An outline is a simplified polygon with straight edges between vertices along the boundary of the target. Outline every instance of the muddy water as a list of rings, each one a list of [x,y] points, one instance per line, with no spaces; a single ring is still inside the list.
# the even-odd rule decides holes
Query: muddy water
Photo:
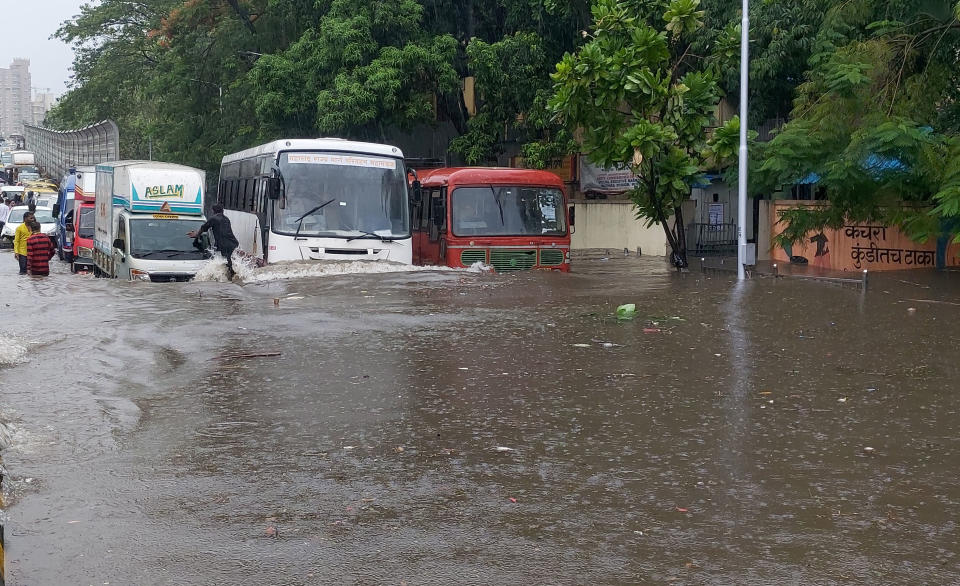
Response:
[[[675,274],[651,259],[582,259],[570,275],[536,273],[502,276],[470,272],[363,272],[363,267],[251,277],[248,285],[214,282],[163,285],[113,282],[59,272],[44,280],[17,277],[9,253],[0,254],[0,416],[4,429],[7,577],[10,584],[345,584],[950,583],[960,582],[958,408],[960,404],[960,274],[893,274],[874,277],[868,293],[804,281],[757,279],[738,286],[727,274]],[[637,303],[639,317],[618,323],[612,312],[625,302]]]

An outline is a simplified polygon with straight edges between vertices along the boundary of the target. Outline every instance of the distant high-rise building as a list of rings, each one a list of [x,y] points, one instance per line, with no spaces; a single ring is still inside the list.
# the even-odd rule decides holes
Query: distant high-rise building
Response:
[[[0,68],[0,135],[22,134],[24,122],[31,123],[33,119],[33,105],[31,97],[31,78],[28,59],[15,58],[8,69]]]

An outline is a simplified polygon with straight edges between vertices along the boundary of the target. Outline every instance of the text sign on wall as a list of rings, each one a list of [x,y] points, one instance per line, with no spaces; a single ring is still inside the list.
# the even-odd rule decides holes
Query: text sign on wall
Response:
[[[820,232],[808,232],[802,241],[791,246],[792,256],[804,256],[811,266],[834,270],[899,270],[917,268],[935,268],[937,261],[937,242],[933,240],[921,244],[911,240],[896,227],[877,225],[850,224],[838,229],[825,229]],[[798,207],[793,203],[776,203],[771,221],[773,235],[783,228],[778,223],[782,211]],[[960,266],[960,245],[952,244],[945,250],[945,265],[950,266]],[[774,260],[788,262],[791,258],[783,248],[775,246],[771,255]]]

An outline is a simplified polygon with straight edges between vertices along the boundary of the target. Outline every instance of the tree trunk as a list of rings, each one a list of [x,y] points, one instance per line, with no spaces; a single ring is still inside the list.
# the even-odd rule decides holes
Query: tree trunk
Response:
[[[679,269],[688,267],[685,231],[685,223],[681,206],[674,207],[674,219],[675,217],[674,229],[676,233],[676,238],[677,246],[673,248],[673,258],[675,266]]]

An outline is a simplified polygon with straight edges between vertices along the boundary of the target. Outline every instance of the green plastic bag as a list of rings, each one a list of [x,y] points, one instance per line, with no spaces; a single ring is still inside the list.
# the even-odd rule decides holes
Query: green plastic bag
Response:
[[[633,319],[636,315],[636,304],[623,304],[618,307],[616,311],[617,319],[622,320],[628,320]]]

